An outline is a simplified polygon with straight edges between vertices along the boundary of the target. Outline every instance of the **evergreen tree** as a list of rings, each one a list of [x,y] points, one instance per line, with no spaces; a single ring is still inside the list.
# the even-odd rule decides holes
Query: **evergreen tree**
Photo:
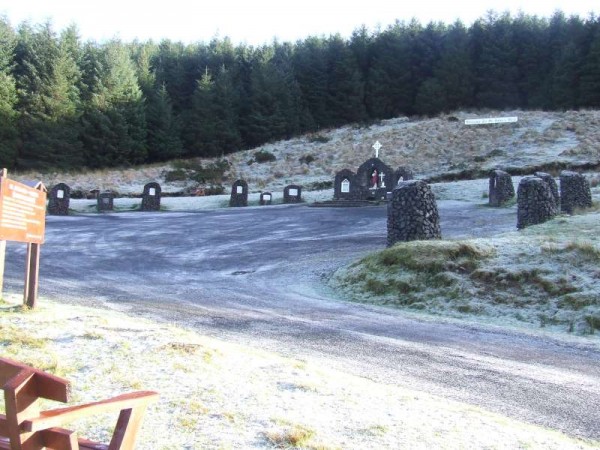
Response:
[[[147,161],[146,136],[146,122],[143,96],[139,85],[135,68],[127,48],[118,41],[112,41],[98,51],[91,46],[87,47],[86,65],[88,85],[91,100],[82,119],[83,129],[81,138],[85,146],[88,164],[94,167],[137,164]]]
[[[12,72],[13,59],[16,42],[15,34],[9,23],[4,18],[0,17],[0,168],[13,168],[17,157],[17,113],[16,109],[17,99],[16,85]]]
[[[329,112],[329,126],[338,126],[349,123],[366,121],[367,113],[364,101],[364,82],[355,56],[346,42],[339,36],[332,36],[328,42],[328,89],[327,96]]]
[[[326,127],[331,123],[327,100],[328,86],[327,61],[327,55],[325,41],[321,38],[312,37],[296,45],[293,62],[295,77],[304,103],[308,112],[305,116],[303,129],[310,130],[317,130],[321,128]]]
[[[581,75],[579,91],[579,104],[582,106],[596,108],[600,107],[600,21],[590,25],[590,33],[595,35],[588,51],[581,71]]]
[[[434,68],[434,74],[436,79],[442,88],[445,106],[446,110],[450,111],[458,109],[462,107],[468,107],[473,104],[474,82],[473,72],[469,49],[470,44],[468,31],[460,21],[456,21],[453,25],[449,27],[442,42],[441,56],[437,64]]]
[[[50,167],[67,168],[80,166],[83,161],[81,145],[77,138],[79,131],[80,97],[79,93],[80,73],[73,50],[74,50],[73,40],[77,40],[76,30],[72,28],[65,31],[59,40],[48,23],[47,23],[36,30],[24,24],[19,30],[19,37],[15,52],[17,80],[20,113],[19,128],[21,143],[17,162],[19,167],[42,169]]]
[[[478,21],[472,27],[472,38],[474,45],[473,59],[476,88],[475,98],[476,106],[502,109],[508,107],[519,107],[517,56],[513,38],[513,32],[510,15],[506,13],[499,17],[493,13],[489,13],[486,18]]]
[[[165,85],[163,84],[158,90],[151,95],[151,100],[149,100],[146,113],[148,130],[147,137],[148,161],[163,161],[180,157],[183,155],[183,146],[180,138],[181,128],[181,124],[175,116],[173,110],[172,103]]]
[[[410,37],[403,23],[397,22],[376,37],[373,44],[372,57],[366,88],[366,103],[369,114],[371,118],[387,119],[402,114],[413,114],[413,105],[414,89],[411,70],[411,52]]]
[[[241,146],[241,139],[238,129],[234,103],[235,92],[232,84],[230,75],[226,68],[222,67],[216,81],[212,77],[207,69],[199,82],[193,98],[194,109],[192,114],[193,122],[194,138],[190,147],[192,156],[210,157],[219,156],[239,150]]]

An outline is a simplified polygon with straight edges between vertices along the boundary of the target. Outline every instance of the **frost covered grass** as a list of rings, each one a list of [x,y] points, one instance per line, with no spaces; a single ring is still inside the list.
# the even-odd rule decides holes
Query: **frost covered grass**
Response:
[[[97,309],[54,302],[41,298],[35,311],[18,306],[19,299],[15,296],[0,304],[0,354],[66,378],[72,383],[72,404],[95,401],[133,390],[156,390],[160,396],[158,403],[151,405],[144,417],[136,448],[156,450],[180,449],[273,448],[335,449],[492,448],[585,449],[597,448],[598,443],[571,438],[559,432],[532,425],[476,407],[385,382],[379,382],[331,369],[323,359],[295,359],[283,357],[251,346],[230,343],[177,326],[129,315],[106,308]],[[89,438],[106,441],[117,418],[109,414],[78,421],[70,428]],[[463,249],[459,258],[469,257],[470,250]],[[60,406],[53,402],[48,408]]]
[[[329,283],[353,300],[457,317],[469,316],[483,320],[496,319],[538,327],[552,327],[557,330],[582,334],[593,334],[600,330],[600,214],[592,210],[573,216],[560,216],[546,223],[492,238],[459,240],[418,241],[399,243],[392,247],[369,255],[347,267],[339,269]]]

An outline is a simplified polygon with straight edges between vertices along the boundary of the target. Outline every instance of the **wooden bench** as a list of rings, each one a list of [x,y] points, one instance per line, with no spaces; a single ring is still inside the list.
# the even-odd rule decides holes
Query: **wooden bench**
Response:
[[[5,415],[0,415],[0,449],[17,450],[36,450],[40,449],[63,450],[122,450],[133,449],[136,436],[141,424],[142,417],[148,404],[158,400],[158,394],[150,391],[142,391],[125,394],[109,399],[88,404],[59,408],[40,412],[39,399],[45,399],[67,403],[70,391],[70,383],[66,380],[6,358],[0,358],[0,385],[4,392],[5,402]],[[112,411],[120,411],[110,444],[97,443],[78,437],[76,432],[61,428],[62,424],[87,416]]]

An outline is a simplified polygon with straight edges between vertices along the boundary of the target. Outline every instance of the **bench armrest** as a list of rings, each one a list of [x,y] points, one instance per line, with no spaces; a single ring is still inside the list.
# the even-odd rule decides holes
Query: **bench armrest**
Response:
[[[120,395],[110,399],[87,404],[61,408],[41,412],[38,417],[28,419],[23,421],[21,425],[21,430],[29,432],[34,432],[60,426],[62,424],[87,416],[100,413],[118,410],[124,410],[147,406],[150,403],[157,401],[158,397],[158,393],[151,391],[140,391],[131,393]]]

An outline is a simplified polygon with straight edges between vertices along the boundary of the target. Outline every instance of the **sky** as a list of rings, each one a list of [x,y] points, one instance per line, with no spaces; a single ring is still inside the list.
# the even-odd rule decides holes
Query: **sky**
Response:
[[[407,21],[414,17],[424,24],[433,21],[451,23],[459,19],[467,26],[490,10],[501,12],[507,11],[514,15],[521,11],[527,14],[549,17],[558,9],[569,15],[588,16],[590,12],[600,13],[597,0],[484,0],[460,1],[418,0],[411,2],[388,0],[299,0],[291,3],[281,0],[215,0],[209,1],[187,0],[104,0],[100,1],[68,0],[0,0],[0,15],[4,15],[14,27],[27,20],[34,24],[40,24],[49,20],[57,32],[72,24],[77,25],[82,39],[101,42],[114,38],[129,42],[137,39],[141,41],[168,39],[185,43],[207,42],[216,37],[228,37],[236,44],[260,45],[269,43],[276,39],[281,42],[301,40],[310,36],[327,36],[338,33],[344,37],[349,37],[353,31],[363,25],[372,31],[383,29],[397,19]]]

